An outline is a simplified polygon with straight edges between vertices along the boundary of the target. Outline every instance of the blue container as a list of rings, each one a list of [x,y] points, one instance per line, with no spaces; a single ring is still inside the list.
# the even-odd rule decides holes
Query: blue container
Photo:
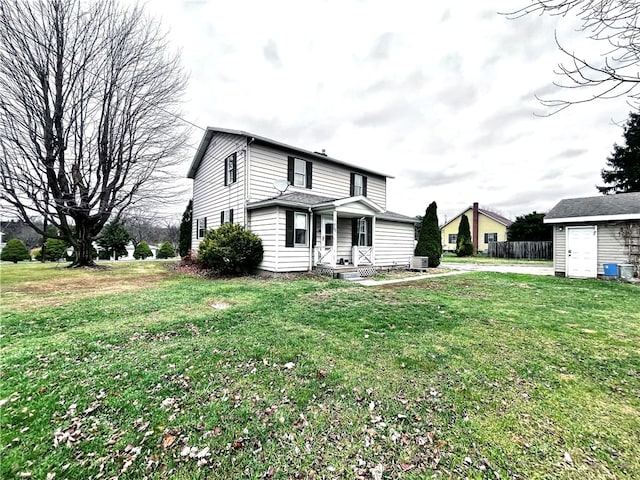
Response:
[[[607,276],[612,276],[617,277],[618,275],[618,264],[606,263],[604,265],[603,263],[604,275]]]

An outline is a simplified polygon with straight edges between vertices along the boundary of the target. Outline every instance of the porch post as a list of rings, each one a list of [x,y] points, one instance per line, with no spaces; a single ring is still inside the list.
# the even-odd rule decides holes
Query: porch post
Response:
[[[332,248],[332,266],[335,267],[337,263],[337,244],[338,226],[338,222],[337,211],[334,207],[333,214],[333,225]]]
[[[375,243],[374,238],[375,240],[376,226],[376,216],[374,215],[371,220],[372,224],[371,252],[371,260],[372,266],[375,265]]]

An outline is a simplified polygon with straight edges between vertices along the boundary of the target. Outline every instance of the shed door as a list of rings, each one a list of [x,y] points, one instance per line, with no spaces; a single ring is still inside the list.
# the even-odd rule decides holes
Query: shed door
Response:
[[[566,256],[567,276],[577,278],[597,278],[597,226],[589,226],[587,227],[567,227],[567,233]]]

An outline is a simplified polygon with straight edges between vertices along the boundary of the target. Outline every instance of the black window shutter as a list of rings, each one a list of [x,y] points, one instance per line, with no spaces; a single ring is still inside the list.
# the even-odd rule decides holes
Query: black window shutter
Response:
[[[226,158],[224,162],[224,185],[227,186],[228,184],[228,166],[229,158]]]
[[[373,219],[371,218],[367,218],[366,221],[367,241],[367,246],[372,246],[373,238],[372,239],[373,231]]]
[[[232,223],[233,223],[233,209],[230,209],[229,218],[229,222]]]
[[[230,183],[232,183],[236,182],[237,178],[237,155],[235,152],[232,157],[232,178]]]
[[[358,245],[358,219],[353,217],[352,222],[352,246],[354,246]]]
[[[362,187],[363,192],[363,196],[367,197],[367,177],[365,176],[363,176],[363,189]]]
[[[311,189],[312,187],[312,162],[308,161],[306,163],[306,188]]]
[[[223,225],[224,223],[224,211],[221,211],[220,216],[220,225]]]
[[[207,225],[207,217],[204,217],[204,229],[206,233]]]
[[[288,164],[287,179],[289,183],[289,184],[294,185],[294,174],[295,158],[290,156],[289,158],[288,156]]]
[[[294,247],[294,212],[291,210],[286,210],[285,240],[285,247]]]
[[[355,188],[355,173],[351,172],[350,177],[350,197],[352,197],[354,196]]]
[[[200,220],[198,219],[196,219],[196,238],[200,238],[199,231],[199,224]]]

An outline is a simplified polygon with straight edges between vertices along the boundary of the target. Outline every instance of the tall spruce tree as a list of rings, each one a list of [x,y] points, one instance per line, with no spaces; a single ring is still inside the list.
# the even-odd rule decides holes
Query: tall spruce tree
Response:
[[[607,165],[609,169],[604,168],[601,172],[602,179],[606,185],[597,187],[602,194],[617,193],[640,192],[640,114],[631,112],[628,120],[624,127],[624,136],[626,145],[622,146],[614,144],[614,150],[610,157],[607,158]]]
[[[416,256],[427,256],[429,268],[436,268],[440,263],[442,253],[441,234],[438,223],[437,210],[437,205],[434,200],[428,207],[422,221],[418,242],[414,252]]]
[[[471,256],[473,253],[473,245],[471,235],[469,222],[467,216],[463,214],[460,222],[457,236],[456,251],[457,256],[461,257],[464,256]]]
[[[192,214],[193,202],[194,201],[190,200],[183,214],[180,226],[179,240],[179,244],[178,249],[181,257],[187,256],[191,248],[192,234]]]

